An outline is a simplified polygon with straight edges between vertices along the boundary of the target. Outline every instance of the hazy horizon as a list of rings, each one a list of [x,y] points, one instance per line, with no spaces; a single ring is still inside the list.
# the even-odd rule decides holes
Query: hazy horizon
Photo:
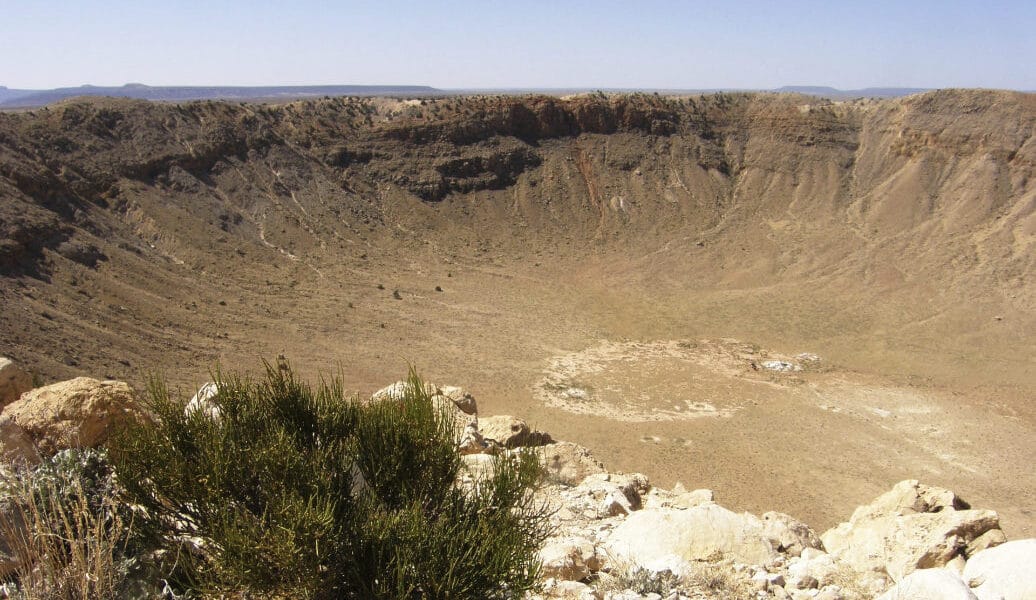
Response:
[[[329,7],[311,0],[286,5],[229,0],[216,5],[190,0],[180,3],[116,0],[101,7],[65,0],[8,6],[0,31],[0,85],[13,89],[47,89],[88,85],[117,87],[133,81],[153,86],[427,85],[442,89],[771,89],[787,86],[827,86],[839,89],[971,87],[1036,90],[1036,5],[1019,1],[984,3],[919,1],[906,6],[884,1],[860,5],[795,0],[778,5],[756,0],[730,5],[651,1],[633,4],[610,1],[535,2],[501,5],[464,0],[437,3],[381,2],[373,5],[349,1]]]

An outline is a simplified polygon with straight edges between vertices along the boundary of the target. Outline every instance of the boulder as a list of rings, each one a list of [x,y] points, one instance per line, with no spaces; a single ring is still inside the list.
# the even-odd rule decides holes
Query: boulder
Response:
[[[594,545],[591,541],[580,537],[549,538],[544,544],[539,553],[542,564],[542,576],[559,580],[580,581],[587,579],[593,571],[597,570],[599,566]]]
[[[456,386],[438,386],[429,382],[424,382],[424,391],[434,400],[447,401],[457,408],[461,413],[469,415],[477,415],[477,403],[474,397],[464,389]],[[409,382],[405,381],[398,381],[373,393],[371,397],[371,401],[397,400],[402,399],[408,390]]]
[[[29,391],[32,387],[32,377],[12,361],[5,357],[0,357],[0,408],[1,408],[19,399],[22,393]]]
[[[807,548],[802,551],[800,555],[789,563],[787,569],[789,580],[801,581],[811,577],[820,587],[835,583],[839,573],[839,567],[830,555],[821,551]]]
[[[1008,542],[980,552],[969,559],[964,569],[963,580],[968,583],[979,600],[1036,600],[1036,537]]]
[[[391,400],[401,400],[409,390],[410,382],[401,380],[387,386],[378,390],[372,394],[370,400],[376,402]],[[424,382],[424,386],[425,392],[430,396],[437,395],[438,389],[435,385],[428,382]]]
[[[425,381],[424,390],[436,407],[453,418],[458,452],[463,455],[479,453],[488,449],[488,445],[479,431],[475,398],[461,388],[454,386],[440,387]],[[399,381],[375,392],[371,397],[370,402],[400,400],[405,396],[411,384],[406,381]]]
[[[470,415],[477,415],[477,403],[474,397],[464,389],[456,386],[443,386],[437,389],[438,394],[449,400],[451,402],[464,413]]]
[[[823,545],[819,537],[810,527],[786,514],[772,511],[763,514],[762,519],[764,527],[764,534],[770,539],[773,546],[776,550],[793,556],[799,556],[805,548],[823,549]]]
[[[642,496],[648,492],[650,485],[646,476],[639,473],[626,474],[620,473],[595,473],[585,477],[575,489],[598,501],[601,507],[610,507],[616,502],[623,507],[622,514],[627,514],[642,507]],[[614,516],[611,508],[607,508],[604,513]]]
[[[912,479],[900,483],[870,504],[857,509],[850,520],[824,533],[822,539],[824,547],[834,556],[859,571],[885,572],[897,582],[914,570],[941,567],[950,563],[955,557],[964,553],[968,545],[987,532],[1000,529],[998,515],[992,511],[967,509],[968,505],[947,490],[923,485]]]
[[[999,529],[992,529],[974,539],[966,545],[964,552],[965,556],[970,557],[982,551],[1005,543],[1007,539],[1003,531]]]
[[[660,564],[670,563],[674,556],[686,562],[730,558],[746,564],[766,564],[777,556],[765,534],[763,522],[753,515],[735,513],[716,504],[705,504],[688,509],[662,508],[634,512],[615,528],[608,542],[608,548],[611,553],[643,568],[656,570]]]
[[[976,596],[956,573],[945,569],[920,569],[912,572],[878,598],[878,600],[976,600]]]
[[[457,452],[462,455],[467,455],[483,453],[489,449],[489,445],[482,436],[478,429],[477,420],[469,420],[460,431],[457,441]]]
[[[4,414],[0,416],[0,460],[5,465],[15,466],[19,465],[34,466],[41,461],[33,440],[25,429],[18,425],[10,415]]]
[[[606,472],[604,466],[592,456],[591,452],[586,448],[570,442],[558,442],[542,446],[539,452],[539,458],[547,474],[547,479],[554,483],[571,486],[579,485],[588,475]]]
[[[214,421],[219,422],[221,419],[221,411],[214,399],[219,391],[217,384],[213,382],[204,383],[186,405],[184,410],[185,415],[189,416],[193,413],[199,412],[207,416]]]
[[[32,390],[22,395],[21,399],[4,408],[3,415],[25,431],[41,454],[52,455],[61,449],[73,447],[97,447],[105,442],[114,427],[121,423],[144,418],[144,413],[138,408],[133,391],[128,384],[118,381],[102,381],[84,377],[80,377]]]
[[[507,415],[480,418],[479,425],[479,430],[485,439],[494,441],[499,445],[509,449],[513,448],[531,446],[541,446],[552,442],[550,435],[539,431],[532,430],[525,421],[519,418]]]

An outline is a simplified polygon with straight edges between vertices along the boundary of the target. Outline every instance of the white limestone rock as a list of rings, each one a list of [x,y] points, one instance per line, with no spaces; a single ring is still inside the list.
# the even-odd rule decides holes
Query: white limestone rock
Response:
[[[570,442],[557,442],[540,447],[538,451],[541,462],[546,471],[548,480],[554,483],[565,485],[574,486],[580,483],[590,475],[601,473],[606,473],[604,466],[594,458],[591,452],[586,448]]]
[[[499,446],[510,449],[519,447],[540,446],[553,442],[552,438],[547,434],[543,432],[532,430],[526,422],[522,419],[508,415],[499,415],[490,417],[484,417],[479,420],[479,430],[483,437],[496,442]]]
[[[979,600],[1036,600],[1036,538],[1030,538],[1005,543],[978,553],[971,557],[964,568],[963,577]]]
[[[638,511],[632,514],[614,530],[608,542],[608,548],[611,553],[640,566],[649,568],[658,561],[675,556],[685,561],[714,560],[718,557],[729,557],[742,563],[759,565],[768,563],[777,555],[765,534],[763,524],[758,518],[747,513],[738,514],[715,504],[707,504],[688,509],[664,508]]]
[[[575,581],[581,581],[586,579],[590,576],[591,572],[599,567],[594,544],[585,538],[575,537],[549,538],[540,550],[540,556],[543,566],[542,575],[558,580]]]
[[[937,568],[935,569],[922,569],[916,570],[905,576],[902,580],[876,599],[878,600],[977,600],[972,591],[956,573],[946,569]]]
[[[824,547],[834,556],[859,571],[873,571],[887,574],[897,582],[914,570],[941,567],[965,552],[968,545],[987,532],[1000,529],[998,516],[994,511],[965,509],[967,505],[948,490],[923,485],[914,480],[907,480],[900,483],[868,505],[859,507],[850,520],[824,533],[822,539]]]

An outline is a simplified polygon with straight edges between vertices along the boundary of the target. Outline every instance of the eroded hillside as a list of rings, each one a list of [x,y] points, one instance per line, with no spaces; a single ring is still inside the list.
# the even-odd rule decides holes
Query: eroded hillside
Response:
[[[951,488],[1005,513],[1005,527],[1032,532],[1034,517],[1026,506],[1036,418],[1030,399],[1036,387],[1036,184],[1036,96],[1004,92],[945,91],[892,100],[835,103],[791,95],[480,97],[419,100],[329,99],[276,106],[206,102],[177,105],[115,100],[71,101],[31,112],[0,114],[0,320],[3,351],[48,379],[82,373],[139,380],[156,368],[187,387],[203,381],[216,360],[234,368],[282,353],[315,370],[339,368],[358,390],[369,392],[413,362],[431,379],[456,381],[476,390],[490,413],[510,412],[550,423],[557,436],[590,445],[609,465],[716,490],[748,510],[770,508],[776,495],[790,498],[780,505],[819,525],[904,478],[919,478]],[[816,355],[802,371],[767,371],[761,364]],[[982,440],[1002,439],[996,452]]]

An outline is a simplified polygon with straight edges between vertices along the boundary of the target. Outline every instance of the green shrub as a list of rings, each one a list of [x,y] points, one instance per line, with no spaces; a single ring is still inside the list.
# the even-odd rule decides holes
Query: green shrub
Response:
[[[453,417],[435,406],[418,377],[411,372],[403,399],[370,403],[345,398],[340,380],[321,381],[315,389],[301,381],[284,362],[266,366],[265,376],[258,380],[216,374],[218,413],[199,410],[188,413],[158,379],[149,382],[147,403],[156,418],[153,425],[134,425],[114,438],[113,456],[130,500],[144,508],[140,526],[164,550],[162,567],[176,588],[204,593],[255,593],[294,598],[449,599],[518,597],[534,584],[538,570],[537,549],[547,533],[546,513],[530,495],[541,473],[533,455],[498,457],[495,474],[464,491],[455,484],[462,465],[456,452]]]

